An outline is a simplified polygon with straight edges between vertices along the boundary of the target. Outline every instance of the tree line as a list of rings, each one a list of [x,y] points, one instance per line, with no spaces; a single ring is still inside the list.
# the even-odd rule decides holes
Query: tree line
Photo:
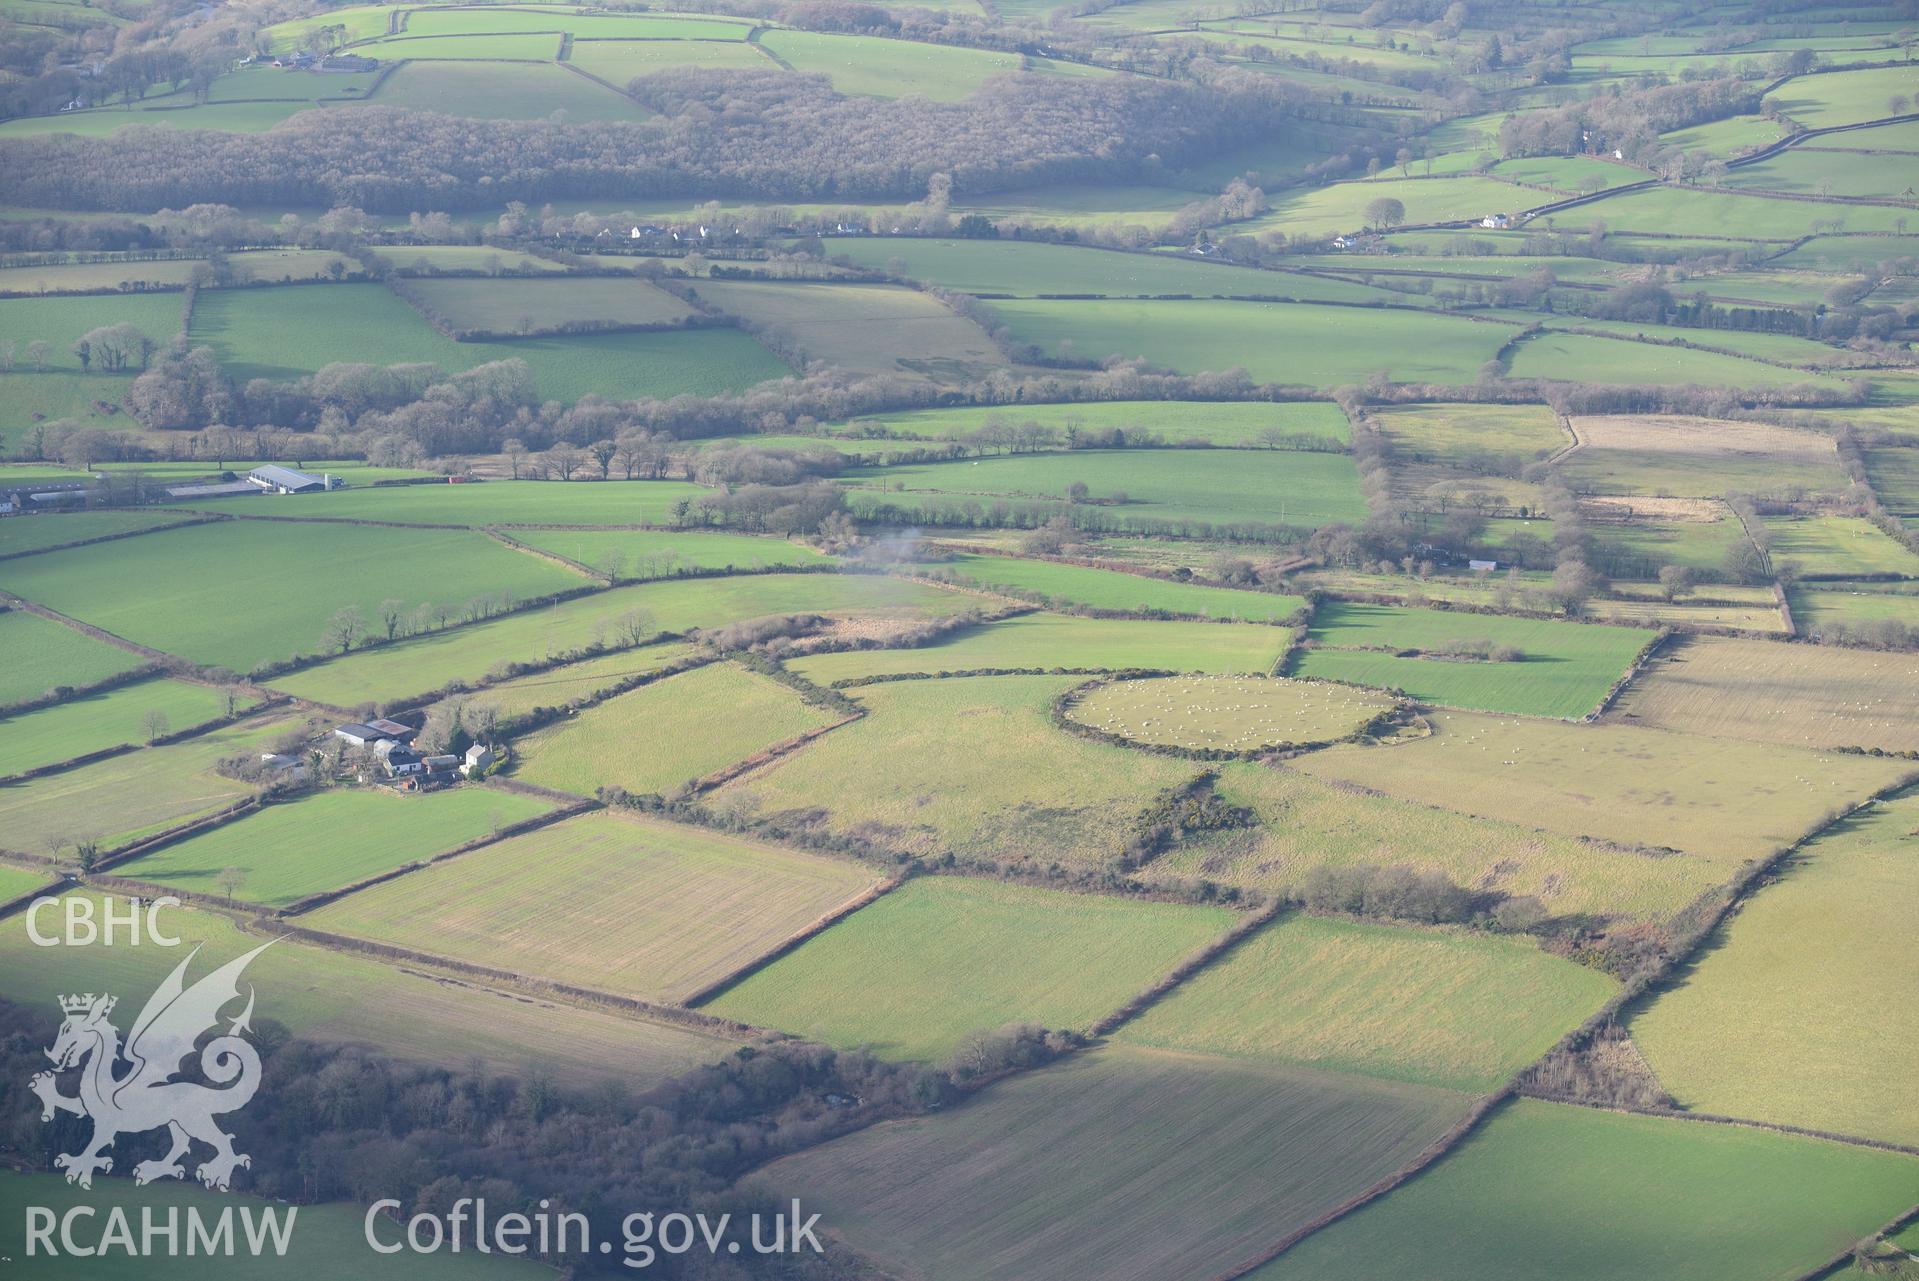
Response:
[[[1281,97],[1124,77],[1092,79],[1002,76],[962,103],[840,97],[824,76],[682,69],[639,78],[629,90],[660,117],[642,122],[555,123],[476,120],[365,105],[304,112],[271,131],[252,133],[129,128],[101,138],[64,135],[0,140],[0,201],[21,206],[125,211],[215,202],[230,204],[351,205],[378,212],[496,208],[505,200],[757,198],[812,201],[916,198],[934,173],[949,173],[959,190],[989,190],[1066,181],[1132,182],[1167,162],[1192,162],[1269,135],[1287,119]]]

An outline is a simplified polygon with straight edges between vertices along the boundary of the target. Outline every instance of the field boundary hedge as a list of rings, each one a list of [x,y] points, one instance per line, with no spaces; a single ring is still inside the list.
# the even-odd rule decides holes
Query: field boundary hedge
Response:
[[[530,734],[566,719],[577,712],[587,710],[626,693],[721,660],[717,654],[699,653],[647,672],[634,674],[567,704],[536,707],[520,717],[504,721],[502,733],[508,736],[521,736]],[[480,695],[493,686],[486,686],[473,692]]]
[[[767,1036],[766,1029],[673,1005],[662,1004],[500,968],[481,965],[410,948],[322,930],[279,918],[257,915],[256,921],[295,939],[337,951],[358,952],[381,960],[408,962],[520,988],[524,990],[660,1022],[672,1023],[735,1038],[749,1039]]]
[[[215,811],[183,824],[128,843],[102,853],[89,876],[90,881],[96,875],[199,833],[231,822],[262,807],[263,796],[254,792]]]
[[[70,628],[101,642],[148,659],[152,663],[170,671],[190,666],[185,659],[138,643],[81,620],[19,597],[0,588],[0,600],[25,612]]]
[[[157,677],[171,674],[170,669],[158,663],[149,662],[85,686],[59,686],[34,697],[11,704],[0,705],[0,719],[6,719],[74,699],[102,693]]]
[[[613,581],[609,576],[591,569],[579,562],[554,552],[534,547],[519,540],[495,526],[483,526],[480,532],[510,548],[555,564],[611,586]]]
[[[1516,1095],[1513,1086],[1508,1084],[1478,1100],[1462,1118],[1398,1169],[1384,1176],[1372,1185],[1290,1232],[1258,1255],[1214,1275],[1209,1281],[1238,1281],[1269,1264],[1304,1239],[1392,1191],[1422,1173],[1446,1155],[1475,1129],[1490,1113]]]
[[[684,997],[680,1003],[690,1009],[710,1002],[735,985],[793,952],[824,931],[904,884],[914,874],[908,870],[878,882],[825,913],[761,955],[747,961]]]
[[[1379,712],[1348,733],[1335,738],[1298,742],[1274,743],[1251,749],[1197,748],[1174,744],[1143,742],[1112,733],[1073,719],[1069,713],[1086,694],[1122,681],[1148,679],[1180,673],[1136,674],[1122,672],[1103,676],[1061,692],[1049,706],[1049,720],[1065,733],[1117,747],[1198,761],[1258,760],[1271,755],[1310,752],[1343,743],[1355,743],[1378,736],[1376,732],[1403,719],[1413,708],[1413,701],[1402,694],[1394,698],[1392,705]],[[1341,686],[1376,694],[1385,693],[1377,688],[1318,678],[1291,678],[1299,683]]]
[[[746,758],[704,776],[694,782],[690,791],[693,796],[702,795],[791,753],[832,731],[865,718],[867,712],[863,707],[858,713],[848,715],[830,724],[812,729],[770,746]]]
[[[1652,662],[1671,640],[1674,635],[1673,629],[1662,628],[1643,646],[1621,675],[1612,683],[1595,708],[1580,720],[1589,723],[1594,722],[1606,714],[1624,693],[1632,681]]]
[[[181,519],[138,529],[125,530],[28,550],[0,553],[0,561],[8,561],[56,551],[69,550],[103,543],[228,519],[224,514],[208,513],[199,515],[183,514]]]
[[[0,902],[0,919],[4,919],[26,908],[39,899],[48,895],[63,893],[75,884],[74,878],[68,874],[55,871],[50,873],[51,879],[47,883],[4,902]]]
[[[1088,1035],[1095,1037],[1107,1036],[1158,1002],[1182,984],[1230,952],[1253,933],[1276,920],[1288,910],[1285,899],[1276,899],[1264,907],[1246,912],[1223,933],[1192,951],[1146,988],[1137,993],[1118,1008],[1099,1019],[1088,1028]]]
[[[290,702],[285,696],[278,696],[266,702],[253,705],[230,716],[222,715],[183,729],[159,736],[146,743],[121,742],[70,758],[44,764],[0,778],[0,788],[46,776],[65,772],[119,756],[150,748],[164,746],[194,738],[217,728],[246,719],[266,709]]]

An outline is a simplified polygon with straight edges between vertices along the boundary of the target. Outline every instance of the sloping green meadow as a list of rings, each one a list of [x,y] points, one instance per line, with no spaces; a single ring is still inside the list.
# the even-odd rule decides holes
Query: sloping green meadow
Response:
[[[1114,450],[998,456],[975,460],[866,469],[848,474],[850,507],[883,516],[889,509],[926,515],[944,523],[974,523],[995,504],[1037,508],[1047,515],[1074,515],[1067,495],[1074,484],[1087,485],[1089,499],[1077,509],[1117,527],[1177,525],[1181,522],[1311,527],[1335,521],[1359,521],[1365,516],[1356,469],[1345,455],[1296,452]]]
[[[1156,791],[1191,780],[1193,763],[1089,741],[1063,733],[1047,717],[1054,696],[1084,678],[1015,676],[905,681],[872,685],[851,691],[871,712],[772,764],[736,779],[718,792],[719,801],[778,823],[807,826],[855,838],[880,848],[937,858],[945,852],[1012,863],[1097,868],[1122,851],[1134,831],[1134,820]]]
[[[56,686],[88,686],[144,664],[139,655],[107,645],[75,630],[18,609],[0,610],[0,648],[8,657],[0,667],[0,706],[37,698]]]
[[[1318,1281],[1343,1275],[1356,1257],[1377,1274],[1414,1274],[1437,1281],[1534,1281],[1543,1275],[1585,1281],[1639,1281],[1652,1276],[1696,1281],[1786,1281],[1813,1268],[1909,1207],[1919,1166],[1913,1157],[1741,1127],[1629,1115],[1522,1099],[1508,1105],[1435,1166],[1384,1198],[1312,1236],[1254,1275],[1261,1281]]]
[[[865,1045],[886,1058],[943,1060],[968,1033],[1028,1020],[1049,1027],[1085,1028],[1121,1006],[1195,948],[1227,930],[1234,916],[1226,909],[1143,902],[943,876],[914,878],[719,995],[705,1007],[711,1012],[851,1048]]]
[[[670,792],[687,782],[743,760],[782,741],[834,722],[838,714],[803,703],[797,694],[776,682],[731,664],[715,663],[620,695],[516,743],[515,776],[539,785],[591,797],[599,786],[617,786],[637,794]]]
[[[1648,630],[1347,603],[1322,606],[1307,636],[1311,646],[1301,652],[1295,674],[1400,689],[1423,701],[1474,709],[1573,718],[1589,714],[1654,636]],[[1444,656],[1458,650],[1483,646],[1516,649],[1517,659]],[[1423,656],[1401,657],[1393,651],[1419,650]]]
[[[1919,980],[1919,958],[1899,920],[1919,881],[1919,803],[1910,797],[1880,805],[1822,838],[1793,859],[1778,879],[1748,900],[1676,982],[1631,1021],[1634,1039],[1662,1082],[1687,1107],[1908,1144],[1919,1142],[1919,1104],[1904,1087],[1916,1048],[1912,1025],[1896,1015]]]
[[[1462,1114],[1470,1099],[1457,1093],[1235,1060],[1111,1045],[1005,1081],[961,1108],[871,1127],[764,1169],[759,1181],[799,1199],[884,1267],[963,1281],[1086,1281],[1164,1281],[1165,1277],[1223,1275],[1412,1158]],[[1352,1255],[1320,1277],[1346,1276]]]
[[[217,689],[180,681],[160,679],[144,681],[0,720],[0,777],[124,744],[138,744],[211,721],[225,714],[225,696]],[[256,700],[242,696],[236,700],[238,709],[251,706]]]
[[[1469,1091],[1488,1091],[1534,1060],[1600,1006],[1617,987],[1607,976],[1540,951],[1533,941],[1468,932],[1403,928],[1294,916],[1263,929],[1119,1030],[1119,1040],[1164,1048],[1286,1062]]]
[[[732,1053],[734,1041],[675,1023],[568,1007],[565,1036],[553,1035],[552,1007],[467,982],[447,982],[343,951],[283,938],[249,965],[247,980],[257,985],[257,1014],[284,1024],[296,1035],[322,1043],[377,1046],[383,1055],[438,1070],[476,1062],[491,1071],[517,1075],[544,1074],[565,1085],[582,1087],[615,1080],[630,1088],[645,1088]],[[77,990],[133,994],[153,991],[191,947],[201,948],[189,973],[196,978],[264,941],[218,911],[188,906],[163,912],[162,927],[182,940],[182,948],[143,946],[39,947],[29,941],[24,914],[0,921],[0,997],[53,1014],[57,996]],[[90,895],[98,910],[105,896]],[[357,1268],[336,1275],[365,1275]]]
[[[459,606],[476,596],[507,591],[524,599],[577,586],[582,579],[557,565],[513,551],[477,533],[246,520],[168,530],[114,544],[110,556],[82,547],[0,563],[0,587],[135,641],[202,662],[245,670],[259,663],[324,651],[322,632],[334,612],[353,605],[371,620],[383,599],[399,599],[408,610],[425,601]],[[139,590],[140,584],[166,583],[163,597]]]
[[[431,856],[551,809],[550,803],[511,792],[475,787],[461,787],[418,795],[400,795],[376,788],[346,788],[315,793],[173,843],[118,868],[121,875],[208,894],[226,894],[221,878],[226,869],[237,868],[245,875],[233,898],[277,908]]]
[[[1114,611],[1162,611],[1226,620],[1277,622],[1290,618],[1305,607],[1304,597],[1174,582],[1109,570],[1017,558],[960,553],[927,566],[931,571],[948,573],[978,585],[1040,595],[1054,601]]]
[[[1161,668],[1180,671],[1266,673],[1275,665],[1291,637],[1290,630],[1259,625],[1096,619],[1029,614],[952,633],[937,643],[905,649],[843,651],[789,660],[789,668],[823,685],[857,677],[909,673],[936,673],[996,669],[1092,669]]]

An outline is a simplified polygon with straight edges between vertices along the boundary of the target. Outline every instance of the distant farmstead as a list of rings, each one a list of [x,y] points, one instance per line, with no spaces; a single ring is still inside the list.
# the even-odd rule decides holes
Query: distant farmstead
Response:
[[[321,492],[339,487],[342,482],[328,475],[316,475],[273,464],[256,467],[248,474],[247,481],[261,490],[278,494],[293,494],[311,492]]]

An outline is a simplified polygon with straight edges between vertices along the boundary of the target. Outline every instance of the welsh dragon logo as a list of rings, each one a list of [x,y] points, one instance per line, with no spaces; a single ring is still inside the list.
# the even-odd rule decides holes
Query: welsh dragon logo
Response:
[[[56,1067],[33,1077],[30,1088],[43,1102],[43,1122],[63,1111],[93,1120],[92,1138],[82,1152],[54,1157],[68,1182],[90,1189],[94,1172],[111,1172],[113,1160],[104,1154],[119,1136],[167,1127],[172,1145],[164,1158],[140,1162],[133,1171],[136,1184],[186,1175],[182,1160],[196,1139],[214,1148],[214,1156],[198,1166],[195,1176],[210,1189],[226,1190],[236,1167],[251,1166],[250,1156],[234,1152],[232,1139],[213,1118],[242,1108],[256,1093],[262,1072],[257,1050],[240,1034],[249,1030],[255,999],[250,986],[244,1011],[198,1051],[201,1074],[213,1085],[174,1079],[204,1033],[216,1029],[222,1009],[239,996],[238,979],[244,969],[271,942],[238,957],[188,987],[183,979],[197,948],[159,985],[136,1018],[124,1046],[110,1016],[117,1001],[111,994],[61,996],[65,1020],[48,1055]],[[57,1075],[77,1067],[81,1071],[77,1096],[59,1094]]]

